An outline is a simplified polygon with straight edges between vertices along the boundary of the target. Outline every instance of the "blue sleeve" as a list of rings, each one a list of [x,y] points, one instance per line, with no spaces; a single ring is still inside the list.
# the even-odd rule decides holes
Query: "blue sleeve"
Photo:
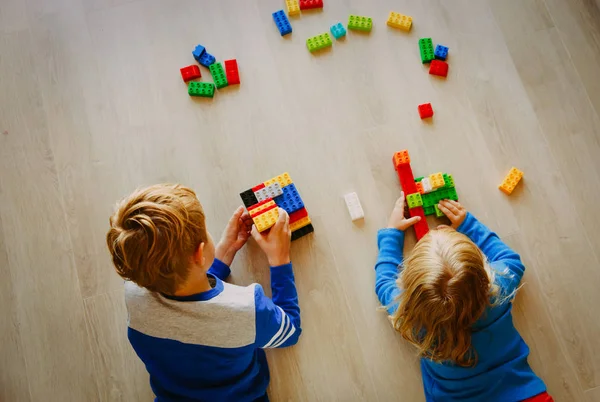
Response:
[[[502,287],[507,294],[511,294],[518,287],[524,273],[525,268],[521,261],[520,256],[499,239],[498,235],[477,220],[472,214],[468,213],[464,222],[456,229],[470,238],[483,252],[494,269],[498,273],[496,276],[497,281]]]
[[[375,291],[383,307],[388,307],[388,311],[391,315],[398,305],[391,305],[400,292],[396,282],[398,278],[399,268],[403,258],[404,232],[391,228],[379,230],[377,238],[379,251],[378,258],[375,267]]]
[[[231,272],[230,268],[226,264],[219,260],[215,258],[212,265],[211,266],[208,271],[208,273],[210,273],[214,275],[218,278],[224,281],[230,274]]]
[[[272,299],[268,298],[264,293],[262,286],[257,285],[255,291],[256,315],[256,346],[262,348],[275,348],[291,346],[297,343],[301,332],[300,311],[292,267],[291,263],[271,268],[271,277]]]

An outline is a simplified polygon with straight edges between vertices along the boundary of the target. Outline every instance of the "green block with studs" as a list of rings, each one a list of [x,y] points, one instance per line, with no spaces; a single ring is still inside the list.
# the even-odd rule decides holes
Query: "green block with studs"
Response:
[[[423,206],[425,216],[426,215],[431,215],[435,214],[435,207],[433,206],[426,206],[428,207]]]
[[[451,188],[447,189],[447,199],[458,201],[458,196],[455,188]]]
[[[421,38],[419,40],[420,56],[421,54],[422,63],[428,63],[434,60],[434,50],[432,40],[431,38]]]
[[[455,185],[453,177],[451,174],[445,174],[444,172],[443,176],[445,184],[444,188],[451,188],[455,187]]]
[[[221,63],[214,63],[209,66],[209,68],[210,72],[213,78],[216,88],[220,89],[221,88],[228,86],[228,82],[223,68]]]
[[[436,204],[434,193],[427,193],[421,195],[423,205],[424,209],[426,207],[433,207],[434,204]]]
[[[435,211],[436,217],[444,217],[445,215],[439,208],[437,204],[433,206]]]
[[[332,46],[332,41],[330,36],[328,33],[324,33],[307,39],[306,44],[310,52],[317,51],[327,47]]]
[[[212,83],[198,82],[191,81],[188,85],[188,93],[190,96],[201,97],[207,97],[212,98],[214,95],[215,88]]]
[[[348,29],[359,30],[367,32],[370,32],[372,28],[372,18],[362,16],[350,15],[348,22]]]
[[[423,203],[422,198],[420,193],[414,193],[406,196],[406,200],[409,208],[415,208],[423,205]]]
[[[422,176],[420,177],[415,178],[415,182],[421,182],[424,177]]]

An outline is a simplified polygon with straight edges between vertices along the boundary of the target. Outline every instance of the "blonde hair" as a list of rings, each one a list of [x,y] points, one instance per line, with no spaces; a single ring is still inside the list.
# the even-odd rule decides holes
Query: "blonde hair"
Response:
[[[120,276],[152,291],[173,295],[186,280],[189,274],[190,258],[201,242],[207,241],[204,211],[193,190],[178,184],[160,184],[137,190],[117,204],[115,212],[110,218],[110,228],[106,236],[107,244],[117,272]]]
[[[466,236],[452,229],[432,230],[418,242],[409,258],[404,261],[404,268],[397,282],[402,292],[398,297],[399,307],[391,317],[392,325],[408,341],[417,347],[420,356],[439,363],[446,361],[465,367],[475,366],[477,359],[476,353],[471,347],[472,326],[482,315],[486,309],[499,294],[499,288],[494,282],[494,273],[480,249]]]

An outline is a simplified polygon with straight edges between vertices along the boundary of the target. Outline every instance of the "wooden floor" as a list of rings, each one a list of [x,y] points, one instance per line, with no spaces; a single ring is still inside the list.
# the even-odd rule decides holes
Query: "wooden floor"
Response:
[[[284,171],[290,171],[314,219],[315,235],[294,243],[293,250],[304,332],[297,347],[268,353],[272,376],[270,395],[273,401],[423,401],[419,364],[412,349],[392,330],[373,293],[376,236],[400,190],[390,159],[393,151],[409,148],[416,176],[441,171],[453,172],[462,202],[522,255],[528,269],[515,306],[515,322],[531,349],[530,363],[558,401],[600,401],[600,109],[600,13],[595,0],[397,0],[393,1],[325,0],[325,9],[292,19],[294,34],[281,39],[270,14],[284,6],[283,0],[147,0],[0,0],[0,401],[149,401],[152,397],[146,372],[127,342],[122,282],[113,270],[103,241],[113,203],[138,186],[167,181],[182,182],[196,189],[208,213],[211,232],[217,236],[239,201],[238,192]],[[193,62],[190,52],[200,42],[219,59],[238,58],[242,84],[219,91],[213,100],[190,99],[177,69]],[[371,34],[350,33],[329,50],[312,56],[305,47],[306,38],[323,32],[352,13],[375,18]],[[419,60],[417,39],[427,36],[450,47],[450,74],[446,81],[429,76]],[[234,283],[268,282],[268,268],[256,245],[250,245],[234,262]],[[508,198],[496,187],[513,164],[525,172],[524,183]],[[351,223],[342,196],[356,190],[367,215],[364,224]],[[408,35],[384,25],[390,9],[414,16],[414,28]],[[415,106],[431,101],[436,114],[431,123],[421,123]]]

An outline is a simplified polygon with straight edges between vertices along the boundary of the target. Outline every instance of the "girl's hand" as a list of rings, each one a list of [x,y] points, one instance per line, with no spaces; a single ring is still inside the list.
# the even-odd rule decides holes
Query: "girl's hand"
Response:
[[[400,197],[397,200],[388,222],[388,228],[393,228],[402,231],[404,231],[422,219],[418,216],[405,219],[404,212],[405,198],[403,190]]]
[[[467,212],[465,208],[461,204],[456,201],[450,200],[442,200],[438,205],[438,207],[448,218],[451,222],[452,228],[456,229],[462,224],[466,217]]]

